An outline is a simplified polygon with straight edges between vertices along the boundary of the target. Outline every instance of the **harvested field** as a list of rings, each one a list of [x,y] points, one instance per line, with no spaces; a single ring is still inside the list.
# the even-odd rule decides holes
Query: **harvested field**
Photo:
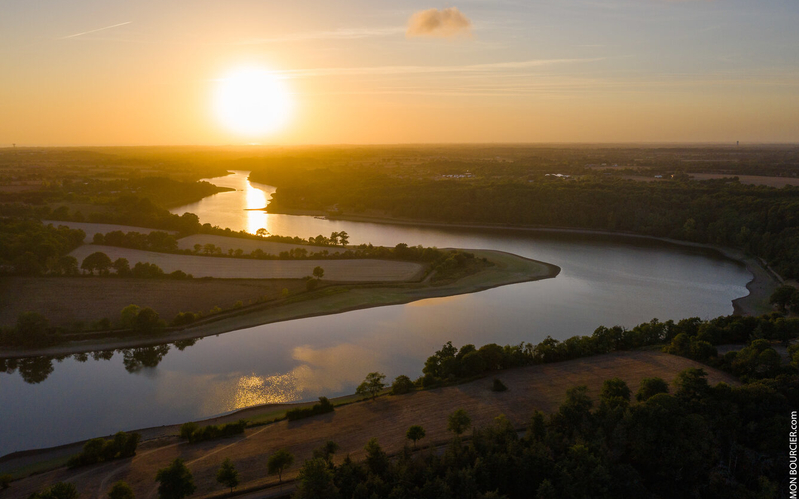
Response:
[[[230,308],[239,300],[245,304],[260,297],[278,298],[284,287],[292,292],[305,291],[305,283],[298,280],[192,280],[180,281],[165,279],[144,279],[32,277],[5,277],[0,280],[0,326],[12,326],[21,312],[34,311],[46,316],[52,326],[67,326],[79,321],[89,323],[103,318],[118,319],[121,309],[130,304],[152,307],[163,319],[170,320],[179,312],[206,312],[215,307]]]
[[[316,266],[324,267],[324,280],[347,282],[365,282],[408,281],[421,277],[424,268],[421,264],[409,262],[369,259],[351,260],[260,260],[161,253],[99,245],[83,245],[70,253],[81,262],[88,255],[98,251],[105,253],[113,260],[120,258],[127,258],[131,267],[138,262],[147,262],[158,265],[166,273],[180,270],[195,277],[274,279],[296,279],[311,275]]]
[[[193,250],[195,245],[213,244],[225,253],[230,249],[242,249],[246,255],[259,248],[266,253],[276,255],[283,251],[287,251],[297,248],[307,249],[308,253],[326,251],[330,253],[338,253],[346,250],[345,248],[294,244],[265,241],[213,235],[196,234],[185,237],[178,240],[178,247],[181,249],[188,249]]]
[[[265,478],[266,461],[273,450],[285,447],[296,455],[296,465],[285,474],[292,479],[303,460],[311,457],[312,450],[328,440],[335,440],[341,447],[336,456],[338,462],[348,453],[357,461],[364,457],[363,445],[372,437],[376,437],[387,452],[396,452],[403,447],[406,429],[413,424],[421,424],[428,432],[421,445],[445,441],[451,436],[446,428],[448,414],[461,407],[471,416],[475,428],[490,425],[495,417],[503,413],[516,427],[523,427],[535,409],[553,413],[563,400],[567,389],[577,385],[588,385],[590,396],[597,398],[603,381],[617,376],[625,380],[634,393],[643,377],[657,376],[671,382],[679,371],[691,367],[701,367],[709,373],[709,383],[738,383],[732,376],[684,358],[651,351],[622,352],[553,364],[535,366],[499,372],[498,376],[510,390],[500,393],[490,391],[491,377],[460,385],[399,396],[384,396],[375,400],[340,407],[333,413],[290,423],[286,421],[247,430],[245,436],[196,444],[174,444],[175,440],[164,441],[159,449],[145,443],[133,459],[73,470],[62,469],[14,482],[5,493],[7,497],[26,498],[31,493],[57,481],[73,481],[83,497],[105,497],[112,484],[120,479],[128,482],[140,498],[156,497],[153,478],[158,470],[177,457],[183,458],[192,471],[197,489],[195,498],[223,491],[214,478],[223,459],[230,458],[239,470],[242,488],[278,482],[274,477]],[[270,407],[261,407],[219,419],[233,420],[252,415],[259,411],[268,412]],[[179,432],[176,425],[171,431]]]
[[[145,234],[156,231],[167,232],[171,234],[176,234],[176,231],[168,231],[160,229],[146,228],[131,226],[111,224],[92,223],[64,221],[41,220],[44,225],[51,224],[55,227],[61,226],[65,226],[71,229],[78,229],[82,230],[87,234],[83,242],[91,242],[96,233],[100,233],[105,234],[112,231],[133,232],[137,232]]]
[[[777,188],[781,188],[787,185],[799,186],[799,178],[793,177],[777,177],[765,176],[745,175],[723,174],[695,173],[690,173],[694,180],[705,180],[727,178],[737,176],[741,184],[760,185]]]

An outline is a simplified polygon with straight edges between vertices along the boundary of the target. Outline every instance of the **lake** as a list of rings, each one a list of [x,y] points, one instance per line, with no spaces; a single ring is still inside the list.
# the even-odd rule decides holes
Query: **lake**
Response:
[[[123,430],[183,422],[211,416],[262,403],[311,400],[321,395],[335,396],[354,392],[354,388],[370,371],[382,371],[390,380],[400,374],[418,378],[426,358],[450,339],[457,346],[467,344],[539,342],[548,335],[558,339],[591,334],[598,325],[630,327],[651,319],[709,318],[732,313],[732,300],[748,293],[745,286],[752,276],[743,266],[705,250],[648,240],[594,235],[537,233],[508,230],[448,229],[325,220],[312,217],[269,214],[250,210],[264,207],[274,187],[248,183],[245,171],[209,181],[238,190],[220,193],[171,211],[198,213],[201,222],[253,232],[263,227],[273,234],[304,237],[346,230],[352,244],[394,245],[398,243],[427,246],[496,249],[558,265],[563,269],[556,278],[501,287],[473,294],[441,298],[254,327],[204,339],[191,346],[183,345],[84,356],[72,356],[61,360],[29,359],[13,373],[0,372],[0,455],[17,450],[55,445]]]

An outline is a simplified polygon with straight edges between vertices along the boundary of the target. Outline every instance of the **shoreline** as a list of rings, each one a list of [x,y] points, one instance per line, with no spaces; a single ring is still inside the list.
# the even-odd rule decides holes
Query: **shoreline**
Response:
[[[386,217],[354,215],[338,215],[320,211],[287,209],[267,212],[271,213],[293,215],[307,215],[311,214],[324,215],[327,219],[390,225],[402,225],[424,227],[464,229],[497,230],[559,234],[578,234],[609,236],[664,242],[672,245],[710,250],[716,252],[725,258],[741,264],[752,274],[752,278],[746,285],[748,294],[732,300],[733,315],[748,315],[757,316],[774,311],[768,301],[772,292],[784,282],[783,278],[757,257],[745,254],[742,250],[704,243],[698,243],[670,238],[646,235],[622,231],[560,227],[522,226],[499,224],[476,224],[433,222],[420,220]]]
[[[229,315],[154,337],[114,337],[76,341],[39,349],[0,349],[0,359],[67,355],[86,352],[155,346],[182,340],[190,340],[283,321],[343,313],[351,311],[382,306],[397,305],[425,299],[446,297],[477,292],[501,286],[556,277],[560,272],[560,267],[505,252],[493,250],[467,250],[479,257],[487,257],[495,266],[461,278],[454,282],[438,286],[411,282],[348,288],[346,284],[339,285],[346,291],[316,298],[284,304],[264,304],[248,311],[235,311]]]

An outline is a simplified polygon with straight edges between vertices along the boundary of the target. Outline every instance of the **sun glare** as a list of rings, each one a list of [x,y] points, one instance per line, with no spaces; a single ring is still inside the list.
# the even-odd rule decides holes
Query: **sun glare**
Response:
[[[216,116],[225,127],[236,133],[252,137],[265,135],[279,130],[288,120],[292,105],[289,93],[283,80],[270,71],[256,68],[247,68],[234,71],[218,81],[214,103]]]

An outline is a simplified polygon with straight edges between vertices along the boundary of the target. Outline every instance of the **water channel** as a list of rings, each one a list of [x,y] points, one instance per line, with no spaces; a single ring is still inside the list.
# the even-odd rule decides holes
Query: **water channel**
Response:
[[[233,189],[176,209],[173,213],[194,212],[206,223],[254,232],[261,226],[273,234],[306,237],[345,230],[352,244],[394,245],[400,242],[429,246],[497,249],[558,265],[563,269],[557,278],[506,286],[477,293],[259,326],[199,340],[196,344],[180,349],[174,346],[93,356],[74,356],[60,360],[38,359],[12,373],[0,372],[0,455],[17,450],[56,445],[113,432],[203,418],[262,403],[310,400],[320,395],[335,396],[352,392],[367,372],[380,370],[391,379],[400,374],[419,377],[425,359],[449,339],[457,346],[467,344],[539,342],[548,335],[558,339],[591,334],[598,325],[630,327],[651,319],[707,318],[732,313],[731,300],[747,294],[745,286],[752,276],[743,266],[708,251],[645,240],[593,235],[533,233],[518,231],[418,227],[326,220],[312,217],[269,214],[251,209],[264,207],[274,187],[249,182],[245,171],[209,181]]]

